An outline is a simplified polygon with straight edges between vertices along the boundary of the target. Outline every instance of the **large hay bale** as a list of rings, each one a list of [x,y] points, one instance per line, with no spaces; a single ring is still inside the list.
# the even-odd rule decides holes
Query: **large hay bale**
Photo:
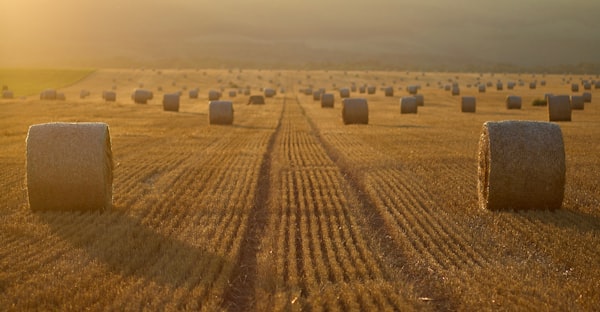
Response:
[[[342,118],[344,124],[368,124],[368,118],[369,114],[368,107],[368,103],[366,99],[362,98],[346,98],[342,100]]]
[[[350,96],[350,89],[348,88],[341,88],[339,89],[340,97],[341,98],[349,98]]]
[[[110,102],[115,102],[116,100],[116,92],[114,91],[103,91],[102,96],[105,101]]]
[[[14,93],[12,91],[8,90],[3,90],[2,93],[2,98],[5,99],[13,99],[14,97]]]
[[[249,100],[247,104],[265,104],[265,100],[264,96],[260,95],[253,95],[249,97]]]
[[[108,125],[104,123],[49,123],[30,126],[26,140],[27,152],[27,171],[26,176],[30,209],[35,210],[76,210],[85,211],[110,209],[112,205],[112,192],[113,170],[111,143]]]
[[[394,95],[394,91],[393,87],[389,86],[384,88],[384,95],[387,97],[393,97]]]
[[[210,90],[208,93],[208,97],[209,101],[215,101],[219,100],[221,96],[221,92],[214,90]]]
[[[137,88],[133,90],[132,97],[135,103],[140,104],[146,104],[148,100],[152,99],[153,97],[153,93],[149,90]]]
[[[424,95],[422,94],[417,94],[413,96],[416,100],[417,106],[424,106]]]
[[[209,101],[209,124],[213,124],[230,125],[233,123],[234,114],[233,105],[233,101]]]
[[[270,98],[275,96],[276,94],[276,90],[272,88],[265,88],[264,91],[264,95],[266,98]],[[312,94],[312,90],[309,94],[309,95]]]
[[[522,104],[522,100],[521,96],[511,95],[510,95],[506,97],[506,108],[509,109],[521,109]]]
[[[368,86],[367,89],[367,94],[375,94],[376,92],[376,87],[374,86]]]
[[[469,112],[473,113],[476,112],[476,98],[473,96],[463,96],[461,99],[461,112]]]
[[[579,95],[571,95],[571,109],[574,110],[583,110],[584,108],[584,100],[583,96]]]
[[[561,207],[564,195],[565,177],[565,154],[561,129],[557,124],[545,122],[521,121],[511,121],[489,122],[484,123],[479,142],[478,161],[478,188],[479,204],[481,208],[492,210],[551,209],[557,209]]]
[[[571,110],[570,97],[567,95],[551,95],[547,97],[547,102],[549,117],[549,121],[571,121]]]
[[[57,93],[56,90],[52,89],[46,89],[40,93],[40,99],[43,100],[56,100]]]
[[[177,112],[179,111],[180,99],[180,94],[178,93],[172,93],[170,94],[164,94],[163,97],[163,110],[166,111],[172,111]]]
[[[576,83],[572,83],[571,87],[571,91],[574,92],[579,92],[579,85]]]
[[[592,99],[592,93],[590,92],[583,92],[582,94],[583,100],[584,98],[584,103],[591,103]]]
[[[400,113],[403,114],[416,114],[417,112],[418,105],[417,104],[416,98],[412,96],[405,96],[400,99]]]
[[[333,93],[325,93],[321,95],[321,107],[325,108],[333,108],[335,100],[334,95]]]

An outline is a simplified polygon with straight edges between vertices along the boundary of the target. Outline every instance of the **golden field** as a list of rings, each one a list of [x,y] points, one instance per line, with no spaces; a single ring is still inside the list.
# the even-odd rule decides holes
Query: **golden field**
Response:
[[[567,161],[565,197],[562,210],[489,212],[477,207],[477,149],[482,123],[494,120],[548,120],[547,108],[530,105],[546,93],[570,94],[571,82],[598,77],[570,75],[492,74],[341,71],[164,69],[101,69],[63,88],[67,101],[41,101],[35,94],[24,99],[0,100],[0,162],[0,307],[6,311],[41,310],[368,310],[595,310],[600,306],[600,112],[597,89],[583,111],[573,111],[572,122],[561,122]],[[107,212],[32,212],[28,206],[25,173],[25,139],[29,125],[55,121],[102,121],[110,125],[114,166],[114,208]],[[341,118],[341,101],[335,89],[353,83],[378,86],[376,94],[351,94],[369,99],[369,125],[343,125]],[[234,102],[235,114],[233,126],[208,125],[207,91],[223,88],[223,97]],[[415,115],[400,114],[399,98],[406,95],[405,86],[419,83],[426,102]],[[227,91],[249,86],[255,95],[264,87],[286,88],[262,105],[246,105],[248,96],[228,97]],[[200,98],[190,100],[184,90],[179,113],[163,111],[160,86],[165,93],[200,87]],[[441,88],[451,80],[460,83],[462,95],[477,96],[477,113],[460,113],[460,98]],[[335,93],[335,108],[327,109],[300,91],[310,85]],[[130,91],[140,85],[155,92],[147,105],[132,103]],[[522,110],[506,110],[503,99],[510,93],[523,96]],[[103,102],[101,93],[115,86],[117,102]],[[472,85],[478,81],[495,83],[482,94]],[[395,97],[385,97],[380,87],[394,85]],[[506,82],[521,79],[525,84],[507,91]],[[529,90],[531,80],[548,82]],[[90,97],[79,99],[82,88],[91,91]],[[496,91],[495,81],[504,81],[504,91]]]

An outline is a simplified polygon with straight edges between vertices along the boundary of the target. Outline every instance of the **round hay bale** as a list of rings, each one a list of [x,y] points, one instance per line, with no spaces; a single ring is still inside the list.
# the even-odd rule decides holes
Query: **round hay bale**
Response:
[[[451,91],[452,96],[456,96],[460,95],[460,89],[458,85],[453,85]]]
[[[480,93],[485,93],[486,91],[486,86],[482,84],[481,83],[478,87],[479,94]]]
[[[406,87],[407,92],[412,95],[416,95],[418,91],[418,89],[419,89],[417,85],[410,85]]]
[[[323,93],[321,97],[321,107],[324,108],[333,108],[335,99],[333,93]]]
[[[81,90],[80,93],[80,99],[84,99],[90,95],[90,91],[86,90]]]
[[[565,177],[565,154],[562,133],[560,128],[557,124],[546,122],[520,121],[509,121],[491,122],[484,123],[479,142],[478,159],[478,188],[479,206],[484,209],[494,210],[549,209],[557,209],[561,207],[564,195]]]
[[[475,113],[476,111],[476,98],[473,96],[463,96],[461,99],[461,112],[466,112]]]
[[[163,110],[166,111],[172,111],[177,112],[179,111],[180,99],[180,94],[176,93],[172,93],[170,94],[164,94],[163,97]]]
[[[416,114],[417,112],[418,105],[417,104],[416,98],[412,96],[408,96],[406,97],[402,97],[400,100],[400,113],[403,114]]]
[[[115,102],[116,100],[116,92],[112,91],[103,91],[103,92],[102,96],[105,101],[110,102]]]
[[[56,90],[52,89],[47,89],[43,91],[42,91],[40,95],[40,99],[43,100],[56,100],[57,93]]]
[[[600,89],[600,80],[598,81],[596,81],[594,85],[595,90],[596,89]]]
[[[364,86],[360,86],[359,88],[359,92],[360,94],[364,94],[366,91],[366,87]]]
[[[209,124],[213,124],[230,125],[233,123],[234,112],[233,107],[233,101],[209,101]]]
[[[113,166],[110,135],[108,125],[104,123],[48,123],[30,126],[26,141],[27,150],[26,161],[26,174],[29,203],[31,209],[35,211],[44,210],[56,210],[103,211],[112,207],[112,185],[113,177],[112,172]]]
[[[272,88],[265,88],[264,91],[264,95],[266,98],[270,98],[275,96],[276,94],[276,90]],[[312,94],[312,91],[310,91],[309,95]]]
[[[551,95],[547,97],[547,102],[549,117],[549,121],[571,121],[571,110],[570,97],[567,95]]]
[[[208,97],[209,101],[215,101],[219,100],[221,96],[221,92],[214,90],[210,90],[208,93]]]
[[[497,82],[496,85],[496,89],[499,91],[503,90],[503,83],[501,82]]]
[[[352,92],[356,92],[357,90],[357,89],[356,85],[353,85],[350,87],[351,91]]]
[[[57,92],[56,95],[56,100],[63,101],[67,100],[66,99],[66,98],[65,94],[61,92]]]
[[[136,104],[146,104],[148,100],[152,99],[153,97],[153,93],[149,90],[137,88],[133,90],[132,94],[132,98]]]
[[[413,96],[416,100],[417,106],[424,106],[424,95],[422,94],[417,94]]]
[[[574,92],[579,92],[579,85],[576,83],[572,83],[571,87],[571,91]]]
[[[341,88],[339,89],[340,97],[341,98],[349,98],[350,96],[350,89],[348,88]]]
[[[541,86],[546,86],[546,81],[545,80],[541,80],[540,83]]]
[[[536,89],[537,85],[536,82],[530,82],[529,84],[529,88],[532,89]]]
[[[320,101],[321,99],[321,92],[320,90],[317,90],[313,91],[313,100],[316,101]]]
[[[246,89],[244,89],[243,92],[244,95],[247,96],[251,94],[251,90],[248,88]]]
[[[3,90],[2,93],[2,98],[5,99],[13,99],[14,97],[14,93],[12,91],[8,90]]]
[[[521,109],[522,104],[522,100],[521,96],[512,95],[508,95],[506,99],[506,108],[509,109]]]
[[[249,104],[265,104],[265,99],[263,95],[253,95],[249,97],[248,105]]]
[[[229,97],[236,97],[237,95],[237,91],[232,91],[234,90],[228,92]]]
[[[584,103],[591,103],[592,99],[592,93],[590,92],[583,92],[582,94],[583,100],[584,98]]]
[[[199,96],[199,90],[198,88],[194,88],[194,89],[189,90],[188,94],[190,99],[197,99]]]
[[[346,98],[342,100],[342,118],[344,124],[368,124],[368,118],[369,114],[368,107],[368,103],[366,99],[362,98]]]
[[[376,90],[376,87],[374,86],[368,86],[367,89],[367,94],[375,94]]]
[[[571,109],[574,110],[583,110],[584,108],[584,100],[583,96],[579,95],[571,95]]]
[[[584,90],[591,90],[591,83],[586,81],[587,82],[583,83],[583,86]]]
[[[393,97],[394,95],[394,91],[393,87],[389,86],[384,88],[384,93],[386,97]]]

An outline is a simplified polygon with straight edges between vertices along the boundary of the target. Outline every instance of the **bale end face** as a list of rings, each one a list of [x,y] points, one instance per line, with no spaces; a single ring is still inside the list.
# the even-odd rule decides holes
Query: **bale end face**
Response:
[[[163,107],[164,111],[169,111],[178,112],[179,110],[180,100],[180,96],[177,92],[173,94],[164,94],[163,97]]]
[[[233,106],[233,101],[209,101],[209,124],[229,125],[233,124],[234,113]]]
[[[565,156],[561,128],[556,124],[544,122],[518,121],[484,122],[479,142],[478,159],[478,188],[479,206],[484,209],[495,210],[510,210],[557,209],[561,208],[564,195],[565,175]]]
[[[549,117],[549,121],[571,121],[571,114],[570,99],[568,95],[551,95],[547,97],[547,102]]]
[[[30,126],[26,141],[26,174],[29,204],[31,209],[35,211],[47,210],[54,211],[103,211],[112,207],[112,196],[113,166],[110,135],[108,125],[103,123],[49,123]]]
[[[461,99],[461,112],[467,112],[472,113],[476,112],[476,98],[473,96],[463,96]]]
[[[400,101],[400,110],[401,114],[416,114],[417,112],[418,105],[417,104],[416,98],[411,96],[412,97],[402,97]]]
[[[335,100],[334,99],[334,94],[330,93],[326,93],[321,95],[321,107],[326,108],[333,108]]]
[[[342,117],[344,124],[368,124],[368,116],[369,118],[368,105],[367,100],[362,98],[347,98],[342,100]]]

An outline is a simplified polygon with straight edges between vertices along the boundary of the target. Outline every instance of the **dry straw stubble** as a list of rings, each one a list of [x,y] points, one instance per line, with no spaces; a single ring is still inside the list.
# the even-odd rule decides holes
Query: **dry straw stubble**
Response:
[[[110,133],[108,125],[104,123],[47,123],[30,126],[26,141],[26,170],[26,174],[29,202],[31,210],[101,211],[112,208],[112,196],[113,166]]]
[[[479,204],[482,209],[497,210],[559,209],[562,204],[565,186],[565,155],[563,139],[561,129],[557,124],[546,122],[522,121],[509,121],[491,122],[484,123],[479,142],[478,161],[478,188]]]

